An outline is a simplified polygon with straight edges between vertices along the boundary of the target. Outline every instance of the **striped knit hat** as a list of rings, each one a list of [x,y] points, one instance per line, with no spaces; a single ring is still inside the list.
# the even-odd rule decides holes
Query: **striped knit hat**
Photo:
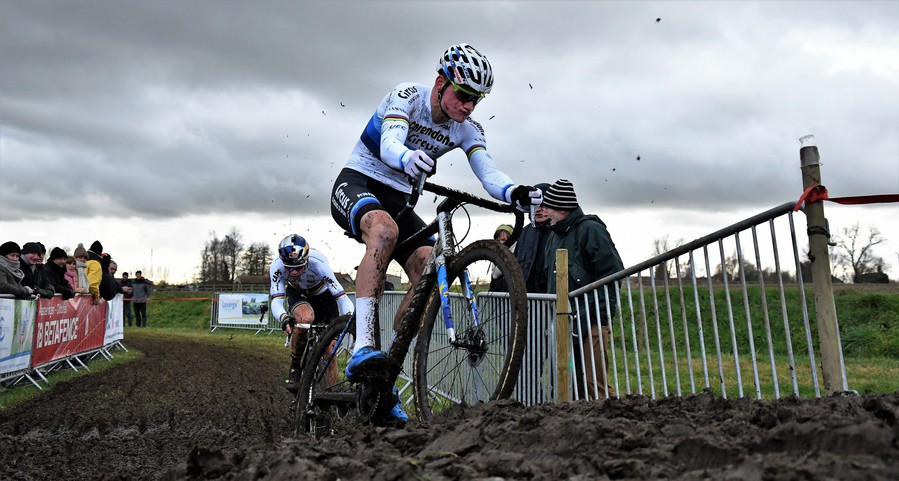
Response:
[[[544,200],[543,205],[554,210],[567,211],[576,210],[579,206],[573,185],[568,179],[559,179],[549,187],[544,194]]]

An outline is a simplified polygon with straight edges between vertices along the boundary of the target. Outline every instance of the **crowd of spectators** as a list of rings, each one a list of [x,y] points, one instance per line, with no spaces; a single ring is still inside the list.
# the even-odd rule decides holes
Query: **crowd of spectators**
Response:
[[[47,248],[41,242],[26,242],[21,246],[13,241],[8,241],[0,245],[0,294],[8,294],[20,299],[51,298],[55,295],[59,295],[64,299],[70,299],[78,295],[90,295],[94,304],[98,304],[104,300],[112,300],[119,292],[128,297],[132,294],[131,282],[126,282],[128,274],[124,273],[122,282],[117,281],[114,277],[117,267],[110,254],[103,252],[103,247],[100,241],[94,241],[87,250],[80,242],[70,257],[62,247],[53,247],[44,264],[44,258],[47,254]],[[130,308],[126,314],[130,321]]]

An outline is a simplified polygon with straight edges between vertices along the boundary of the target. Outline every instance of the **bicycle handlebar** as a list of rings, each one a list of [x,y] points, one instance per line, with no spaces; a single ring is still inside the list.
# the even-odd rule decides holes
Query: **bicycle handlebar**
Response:
[[[464,204],[470,204],[500,213],[511,213],[515,215],[516,219],[512,234],[505,244],[510,247],[519,237],[523,228],[524,220],[524,214],[517,209],[513,205],[482,198],[469,193],[427,182],[425,176],[421,176],[416,180],[405,206],[394,219],[399,222],[404,216],[413,211],[423,191],[429,191],[445,198],[438,206],[438,212],[450,212],[458,206]],[[436,220],[420,231],[399,243],[399,245],[417,241],[433,234],[437,231]],[[530,210],[532,225],[534,216],[534,206]]]

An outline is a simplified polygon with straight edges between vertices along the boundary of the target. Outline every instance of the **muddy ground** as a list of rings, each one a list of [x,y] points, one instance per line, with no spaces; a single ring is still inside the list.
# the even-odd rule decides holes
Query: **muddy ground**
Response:
[[[145,352],[144,358],[99,374],[78,377],[29,402],[0,412],[0,480],[165,480],[410,479],[675,479],[694,480],[899,479],[899,394],[829,397],[824,399],[767,401],[725,400],[708,395],[654,401],[637,397],[606,402],[527,407],[509,401],[456,409],[427,426],[414,423],[403,429],[363,427],[354,433],[319,441],[293,435],[287,414],[288,395],[277,384],[285,366],[284,351],[240,353],[224,334],[211,345],[181,340],[163,341],[160,336],[128,332],[126,346]]]

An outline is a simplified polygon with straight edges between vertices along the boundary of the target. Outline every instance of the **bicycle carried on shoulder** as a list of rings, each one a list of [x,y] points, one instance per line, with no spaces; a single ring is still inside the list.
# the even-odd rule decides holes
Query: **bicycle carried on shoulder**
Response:
[[[520,235],[525,216],[511,206],[420,180],[398,218],[414,208],[423,190],[444,198],[437,206],[436,218],[424,228],[398,244],[413,243],[437,234],[434,248],[402,319],[383,368],[363,373],[361,382],[351,383],[345,379],[345,367],[351,357],[355,332],[354,319],[339,320],[329,326],[309,356],[315,368],[304,369],[297,396],[296,427],[314,435],[326,433],[334,427],[334,421],[355,409],[362,422],[382,424],[397,401],[393,390],[413,341],[416,337],[411,379],[415,407],[421,421],[430,421],[435,414],[452,406],[508,398],[512,394],[520,371],[525,344],[528,315],[525,283],[518,263],[509,249],[493,240],[478,240],[460,250],[452,224],[453,213],[468,204],[503,213],[514,213],[517,219],[509,245]],[[498,272],[507,280],[508,292],[486,292],[491,276]],[[337,364],[337,379],[327,380],[326,372],[333,369],[332,364]]]

